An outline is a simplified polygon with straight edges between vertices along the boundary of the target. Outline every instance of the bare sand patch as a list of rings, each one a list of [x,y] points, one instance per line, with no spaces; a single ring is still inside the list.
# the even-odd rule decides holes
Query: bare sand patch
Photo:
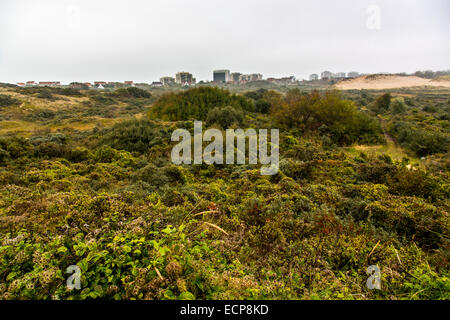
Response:
[[[341,81],[335,85],[336,88],[344,90],[357,89],[372,89],[376,90],[409,87],[441,87],[450,88],[450,81],[446,79],[427,79],[415,76],[406,76],[377,74],[375,75],[369,75],[351,79],[346,79]]]

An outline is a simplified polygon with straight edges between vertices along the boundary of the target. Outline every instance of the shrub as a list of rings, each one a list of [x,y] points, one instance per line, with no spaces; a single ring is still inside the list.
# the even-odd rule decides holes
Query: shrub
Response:
[[[150,148],[159,144],[166,143],[166,144],[170,142],[170,135],[167,129],[158,125],[151,121],[144,119],[136,120],[138,119],[132,119],[134,120],[125,121],[115,125],[104,134],[99,143],[101,145],[105,144],[119,150],[126,150],[130,152],[136,152],[143,153],[147,152]]]
[[[385,199],[368,204],[365,209],[368,214],[367,218],[375,227],[380,227],[389,232],[393,232],[408,239],[412,237],[422,246],[429,248],[437,248],[442,242],[442,233],[445,227],[445,218],[444,214],[433,206],[425,203],[417,199],[410,198],[406,199]]]
[[[43,89],[38,92],[37,97],[42,99],[53,100],[51,101],[55,100],[55,98],[49,90],[47,90]]]
[[[34,136],[29,139],[30,143],[36,146],[40,144],[49,142],[52,143],[61,144],[65,144],[67,141],[67,137],[65,134],[59,133],[50,133],[45,136]]]
[[[170,181],[169,177],[166,174],[164,169],[159,168],[152,164],[149,164],[143,168],[139,169],[136,173],[132,175],[132,179],[136,181],[139,180],[147,183],[150,185],[157,187],[161,187],[167,185]]]
[[[0,94],[0,108],[5,107],[6,107],[19,104],[20,102],[20,101],[8,95]]]
[[[426,172],[419,169],[415,170],[409,169],[405,167],[401,167],[393,174],[388,177],[387,182],[391,193],[410,196],[417,196],[425,198],[431,198],[434,202],[438,199],[443,199],[450,196],[449,191],[444,189],[437,180],[429,176]]]
[[[52,142],[42,142],[35,146],[34,151],[34,155],[37,157],[49,158],[62,157],[64,156],[67,149],[68,148],[64,145],[58,143]]]
[[[93,101],[98,104],[105,105],[109,105],[117,103],[117,101],[112,97],[96,93],[98,94],[91,95],[90,98]]]
[[[270,104],[267,100],[263,99],[259,99],[261,100],[256,101],[255,106],[255,111],[260,113],[264,113],[264,114],[269,112],[270,110]]]
[[[4,164],[6,161],[6,160],[10,158],[10,156],[8,152],[1,147],[0,148],[0,164]]]
[[[39,110],[35,110],[26,116],[25,119],[28,121],[47,121],[55,118],[56,114],[53,110],[47,109],[37,109]]]
[[[372,106],[372,109],[375,113],[380,114],[385,112],[389,109],[391,101],[391,96],[389,93],[385,93],[377,98]]]
[[[244,96],[245,96],[253,100],[254,100],[255,107],[255,111],[261,113],[268,113],[270,110],[270,106],[271,106],[269,102],[265,97],[268,90],[262,88],[260,89],[255,91],[251,91],[244,94]]]
[[[243,110],[252,111],[254,107],[252,102],[246,97],[233,94],[226,90],[209,87],[192,88],[180,93],[173,93],[165,94],[156,101],[150,109],[148,114],[150,118],[159,118],[165,120],[205,120],[210,109],[218,108],[222,108],[230,106],[238,110]]]
[[[310,177],[312,173],[313,169],[313,163],[308,161],[309,162],[297,161],[293,161],[289,159],[283,159],[280,163],[280,171],[282,172],[289,177],[298,180],[306,179]]]
[[[392,113],[397,114],[402,113],[406,111],[406,104],[403,97],[398,97],[393,99],[392,99],[390,104],[390,108],[392,111]]]
[[[426,130],[421,128],[416,125],[409,122],[401,121],[397,121],[389,127],[389,133],[397,138],[401,145],[411,150],[421,157],[436,153],[447,152],[450,141],[449,136],[438,131]]]
[[[230,128],[232,125],[239,126],[241,125],[244,117],[242,110],[237,110],[230,106],[222,108],[217,107],[209,111],[206,118],[206,124],[209,126],[216,124],[220,125],[224,129]]]
[[[79,90],[72,88],[56,88],[56,93],[61,95],[70,96],[82,96],[81,92]],[[85,89],[89,88],[86,85],[82,84],[83,88]]]
[[[317,91],[309,93],[303,93],[297,89],[289,90],[285,97],[280,96],[279,94],[273,93],[268,98],[271,103],[271,112],[275,118],[280,124],[290,128],[300,128],[306,131],[319,131],[322,136],[326,136],[334,142],[343,145],[349,144],[359,141],[362,143],[376,143],[382,141],[381,129],[378,123],[368,115],[358,111],[352,101],[341,99],[340,93],[336,91],[328,91],[322,94]]]
[[[151,93],[145,90],[139,88],[133,87],[129,87],[125,88],[122,88],[118,89],[113,92],[113,95],[120,98],[150,98],[152,97]]]
[[[80,162],[85,161],[91,159],[93,155],[91,151],[88,149],[84,147],[76,147],[76,148],[68,150],[66,154],[66,159],[73,162]]]
[[[368,182],[379,184],[386,184],[389,174],[395,173],[396,168],[393,164],[388,164],[384,161],[377,160],[371,163],[364,163],[360,164],[357,168],[357,174],[358,180]]]
[[[22,157],[26,157],[32,154],[33,150],[33,146],[31,145],[29,140],[22,137],[16,137],[9,138],[0,138],[0,148],[7,152],[12,159],[16,159]]]

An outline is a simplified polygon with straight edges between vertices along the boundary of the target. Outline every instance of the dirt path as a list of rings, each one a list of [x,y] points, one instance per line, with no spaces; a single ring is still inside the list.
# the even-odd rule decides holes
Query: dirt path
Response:
[[[407,154],[405,150],[401,147],[396,138],[392,136],[387,132],[386,126],[386,122],[383,118],[378,118],[386,140],[386,144],[382,145],[361,145],[355,146],[355,150],[366,152],[373,154],[387,154],[393,159],[399,161],[406,157],[410,158],[414,163],[419,160]]]
[[[383,129],[384,135],[388,145],[391,144],[392,144],[396,147],[400,147],[396,139],[393,137]]]

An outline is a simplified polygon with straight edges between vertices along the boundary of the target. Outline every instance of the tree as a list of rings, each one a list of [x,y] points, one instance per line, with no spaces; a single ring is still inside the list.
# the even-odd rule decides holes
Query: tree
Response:
[[[302,93],[299,89],[294,89],[287,92],[285,97],[277,93],[272,93],[266,98],[271,104],[271,113],[280,124],[290,128],[299,128],[306,132],[311,131],[315,131],[326,136],[333,141],[340,144],[350,144],[360,139],[365,142],[377,142],[383,139],[380,138],[381,131],[379,124],[367,115],[362,113],[357,110],[355,105],[352,101],[342,99],[339,91],[328,91],[322,94],[317,91],[313,91],[309,93]]]
[[[389,109],[391,101],[391,97],[390,93],[385,93],[377,98],[372,109],[375,113],[380,114],[385,112]]]
[[[200,87],[177,93],[169,93],[162,96],[154,103],[148,114],[150,118],[158,118],[171,121],[178,120],[205,120],[209,111],[217,107],[222,108],[230,106],[237,110],[254,111],[254,105],[250,99],[240,95],[232,94],[229,91],[218,88],[208,87]]]
[[[226,106],[228,107],[222,108],[217,107],[209,111],[206,120],[206,124],[209,126],[213,124],[218,124],[224,129],[230,128],[233,124],[240,125],[243,120],[243,114],[241,110],[237,110],[230,106]]]
[[[406,111],[406,105],[403,97],[398,97],[393,99],[392,99],[390,104],[390,108],[392,111],[392,113],[397,114],[402,113]]]
[[[261,99],[257,101],[256,100],[255,107],[255,111],[257,112],[266,114],[267,113],[270,111],[270,103],[265,99]]]

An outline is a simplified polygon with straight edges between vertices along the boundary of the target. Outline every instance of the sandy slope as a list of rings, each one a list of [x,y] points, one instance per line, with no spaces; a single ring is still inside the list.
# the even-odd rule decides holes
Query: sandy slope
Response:
[[[445,87],[450,88],[450,81],[444,79],[442,80],[434,80],[422,78],[415,76],[408,76],[386,75],[367,75],[369,76],[364,76],[353,79],[349,79],[343,80],[336,84],[335,86],[340,89],[346,90],[353,89],[386,89],[406,87],[420,87],[424,86],[441,87]]]

